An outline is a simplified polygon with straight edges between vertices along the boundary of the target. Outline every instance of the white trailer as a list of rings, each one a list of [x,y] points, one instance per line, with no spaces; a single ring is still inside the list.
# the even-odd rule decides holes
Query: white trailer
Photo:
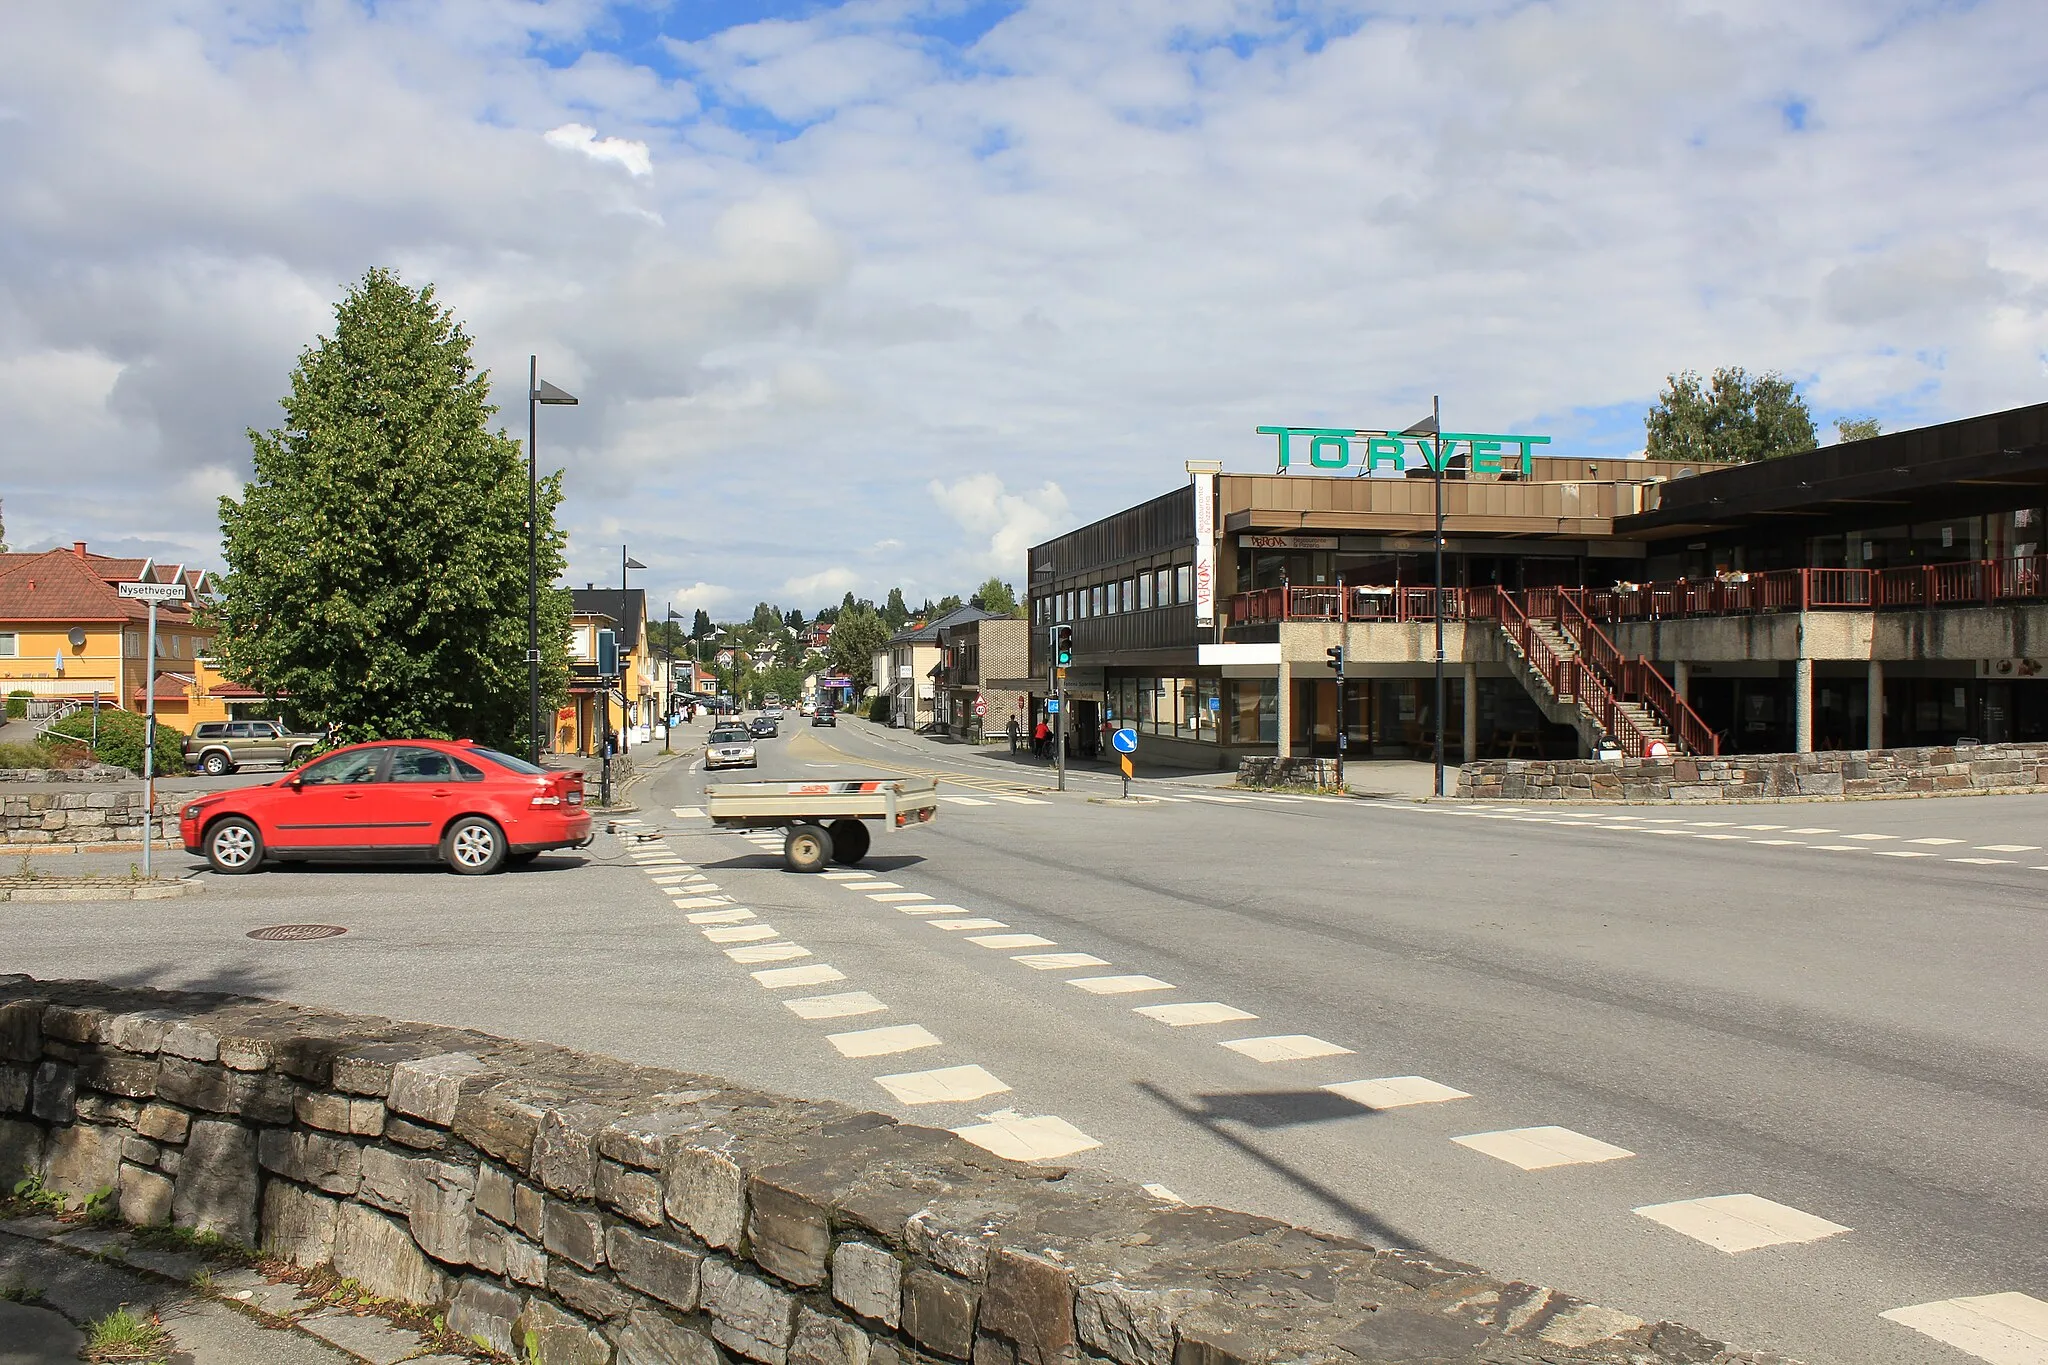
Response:
[[[937,812],[937,781],[928,777],[802,782],[712,783],[705,788],[707,815],[715,825],[728,828],[784,828],[784,860],[791,871],[815,872],[834,862],[847,866],[859,864],[870,850],[870,835],[863,821],[880,821],[888,829],[905,829],[931,822]]]

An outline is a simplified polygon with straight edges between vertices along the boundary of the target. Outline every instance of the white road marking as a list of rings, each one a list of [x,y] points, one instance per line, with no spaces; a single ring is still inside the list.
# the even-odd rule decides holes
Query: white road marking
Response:
[[[716,908],[734,903],[730,896],[715,896],[693,897],[676,899],[671,903],[678,908],[689,909]]]
[[[1008,1091],[1011,1087],[979,1065],[970,1064],[919,1072],[897,1074],[875,1077],[875,1081],[902,1104],[917,1104],[966,1101]]]
[[[1023,948],[1056,946],[1054,942],[1039,935],[1023,933],[982,935],[970,937],[967,941],[986,949],[1005,950]]]
[[[1978,846],[1978,851],[2001,852],[2016,852],[2039,851],[2039,846],[2031,846],[2003,844],[1995,845]]]
[[[1054,1116],[1023,1117],[1014,1111],[1002,1111],[986,1116],[986,1122],[951,1129],[955,1134],[996,1155],[1018,1161],[1050,1160],[1103,1145],[1065,1120]]]
[[[1223,1041],[1220,1045],[1258,1061],[1268,1063],[1350,1054],[1353,1050],[1309,1035],[1274,1035]]]
[[[1697,828],[1721,828],[1728,827],[1733,822],[1723,821],[1693,821],[1688,823]]]
[[[1749,841],[1747,836],[1730,834],[1714,833],[1698,834],[1691,837],[1706,840],[1720,840]]]
[[[1161,1201],[1174,1204],[1186,1204],[1184,1200],[1168,1187],[1159,1183],[1148,1183],[1140,1186],[1144,1192]]]
[[[844,1057],[857,1058],[895,1054],[940,1045],[942,1040],[920,1025],[908,1024],[882,1027],[828,1035],[827,1039]]]
[[[924,893],[908,892],[888,892],[876,894],[870,894],[868,898],[879,903],[932,902],[934,898]]]
[[[823,880],[836,881],[871,880],[873,874],[867,872],[842,870],[843,871],[827,871],[819,874]]]
[[[1815,1241],[1852,1230],[1844,1226],[1752,1194],[1732,1194],[1637,1207],[1633,1212],[1731,1255],[1767,1246]]]
[[[782,942],[727,949],[725,954],[736,963],[749,964],[794,960],[812,955],[808,949],[794,943]]]
[[[1041,799],[997,793],[991,793],[994,800],[1015,804],[1034,806],[1047,805],[1052,803]]]
[[[1847,839],[1863,841],[1887,841],[1894,840],[1897,836],[1885,834],[1867,833],[1854,833],[1843,836]]]
[[[790,999],[782,1002],[784,1007],[806,1020],[817,1020],[846,1017],[881,1011],[887,1008],[880,1000],[868,992],[860,991],[821,996]]]
[[[1823,827],[1795,827],[1787,830],[1787,833],[1802,835],[1830,834],[1837,833],[1835,829]]]
[[[1001,929],[1010,927],[1005,923],[991,918],[979,917],[954,919],[931,919],[924,921],[929,925],[951,931]]]
[[[673,815],[678,818],[708,818],[705,809],[697,807],[677,807],[672,809]]]
[[[1932,854],[1913,850],[1872,850],[1878,856],[1887,856],[1903,858],[1921,858],[1937,856]]]
[[[1012,960],[1038,971],[1071,969],[1111,965],[1107,961],[1087,953],[1075,952],[1045,954],[1026,954],[1014,956]]]
[[[1566,1128],[1555,1126],[1538,1126],[1452,1137],[1453,1142],[1529,1171],[1574,1164],[1587,1164],[1632,1157],[1635,1153]]]
[[[1374,1110],[1383,1110],[1414,1105],[1445,1102],[1471,1097],[1467,1093],[1419,1076],[1399,1076],[1323,1085],[1322,1089]]]
[[[770,969],[751,973],[755,980],[764,988],[777,989],[795,986],[818,985],[846,979],[844,973],[826,964],[811,964],[798,967]]]
[[[1257,1015],[1217,1002],[1193,1002],[1134,1007],[1134,1012],[1174,1027],[1185,1027],[1256,1019]]]
[[[699,878],[695,874],[678,872],[650,877],[651,882],[657,886],[670,887],[690,882]]]
[[[1171,984],[1146,975],[1119,975],[1073,979],[1065,983],[1093,994],[1111,995],[1177,989]]]
[[[1239,804],[1245,803],[1245,798],[1239,797],[1232,797],[1204,794],[1191,794],[1188,799],[1218,803]]]
[[[1940,837],[1925,837],[1908,840],[1907,842],[1917,845],[1941,846],[1959,844],[1967,841],[1961,839]]]
[[[1751,842],[1764,846],[1788,846],[1801,847],[1805,846],[1802,841],[1789,839],[1759,839]]]
[[[643,823],[640,819],[636,818],[620,817],[616,817],[612,819],[611,823],[621,825],[637,825]]]
[[[986,806],[992,804],[989,800],[949,795],[944,795],[939,798],[943,803],[974,807]]]
[[[1962,1297],[1884,1311],[1880,1316],[1995,1365],[2048,1365],[2048,1303],[2016,1291],[1979,1296]]]
[[[755,911],[740,908],[726,910],[694,912],[687,915],[685,920],[694,925],[739,923],[756,918]]]
[[[1821,851],[1866,851],[1863,845],[1809,845],[1808,847]]]
[[[1775,831],[1785,829],[1783,825],[1769,824],[1751,824],[1738,827],[1742,829],[1752,831]]]
[[[1951,858],[1947,860],[1953,863],[1980,865],[2012,865],[2014,860],[2008,859],[1984,858]]]
[[[699,930],[707,940],[713,943],[734,943],[751,942],[779,937],[779,932],[765,923],[707,927]]]
[[[842,887],[859,892],[866,892],[884,890],[902,890],[901,884],[883,880],[875,880],[871,879],[858,882],[841,882]]]

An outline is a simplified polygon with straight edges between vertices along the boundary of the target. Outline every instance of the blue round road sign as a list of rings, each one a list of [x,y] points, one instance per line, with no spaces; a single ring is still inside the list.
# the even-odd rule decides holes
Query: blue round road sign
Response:
[[[1132,728],[1123,728],[1115,731],[1112,737],[1113,746],[1120,753],[1131,754],[1136,752],[1138,745],[1138,735],[1136,730]]]

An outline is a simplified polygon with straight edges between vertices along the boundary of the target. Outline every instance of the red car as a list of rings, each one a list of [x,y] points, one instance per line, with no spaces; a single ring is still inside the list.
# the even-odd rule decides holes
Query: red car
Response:
[[[545,850],[586,845],[592,836],[580,773],[550,771],[513,756],[466,741],[402,740],[355,745],[329,753],[273,783],[200,796],[180,810],[183,846],[223,874],[250,873],[269,860],[441,859],[456,873],[477,875],[529,861]]]

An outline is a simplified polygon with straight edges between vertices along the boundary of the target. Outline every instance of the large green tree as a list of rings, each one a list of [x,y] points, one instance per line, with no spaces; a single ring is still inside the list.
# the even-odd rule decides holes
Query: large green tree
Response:
[[[336,307],[334,331],[304,350],[293,373],[281,428],[251,432],[255,475],[240,497],[220,500],[225,563],[218,649],[227,676],[290,701],[306,719],[337,724],[345,740],[387,736],[466,737],[522,749],[527,731],[528,493],[524,456],[516,439],[490,427],[489,378],[472,363],[470,338],[429,286],[415,290],[381,268],[366,274]],[[569,594],[548,589],[540,596],[543,707],[566,696]],[[538,487],[538,576],[551,585],[565,567],[554,516],[560,497],[560,475],[551,473]]]
[[[1723,367],[1707,379],[1690,370],[1667,376],[1667,386],[1646,417],[1647,451],[1649,458],[1735,463],[1756,461],[1813,449],[1817,443],[1812,415],[1791,381],[1774,372],[1752,377],[1742,367]]]
[[[891,633],[883,618],[870,608],[858,605],[850,609],[842,609],[829,638],[826,654],[831,671],[852,680],[857,691],[865,691],[872,681],[872,656],[885,646]]]
[[[892,587],[888,594],[880,611],[881,619],[892,632],[901,628],[910,618],[910,612],[900,587]]]
[[[1021,616],[1017,599],[1012,587],[996,576],[990,576],[969,599],[970,604],[999,615],[1011,617]]]

